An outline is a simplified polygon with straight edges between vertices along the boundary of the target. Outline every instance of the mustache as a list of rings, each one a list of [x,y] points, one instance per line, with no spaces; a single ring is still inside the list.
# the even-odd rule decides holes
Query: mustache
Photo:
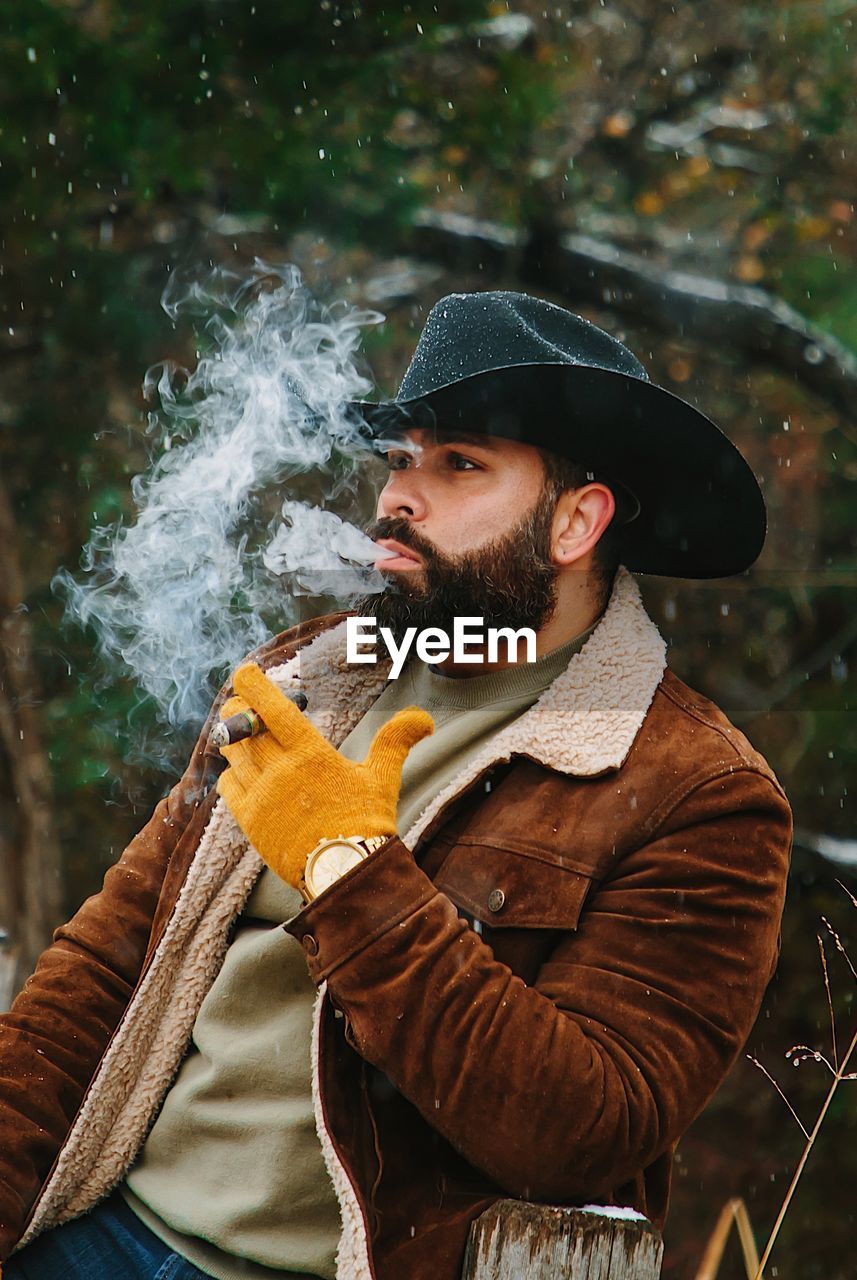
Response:
[[[401,517],[383,517],[371,523],[366,530],[367,535],[373,540],[384,538],[396,540],[404,546],[420,554],[426,562],[430,560],[437,561],[443,558],[435,545],[416,532],[408,520]]]

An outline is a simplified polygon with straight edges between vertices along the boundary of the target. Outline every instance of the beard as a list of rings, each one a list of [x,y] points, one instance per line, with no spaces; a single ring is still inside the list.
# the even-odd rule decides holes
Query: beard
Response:
[[[484,627],[532,628],[536,633],[550,620],[556,608],[558,569],[551,563],[550,552],[552,520],[557,496],[547,487],[526,516],[505,535],[474,550],[455,556],[446,556],[417,532],[406,518],[381,518],[366,530],[371,539],[390,538],[423,556],[423,568],[399,572],[381,593],[363,598],[357,604],[358,613],[375,617],[379,626],[387,627],[400,645],[408,627],[439,627],[451,636],[455,617],[482,617]]]

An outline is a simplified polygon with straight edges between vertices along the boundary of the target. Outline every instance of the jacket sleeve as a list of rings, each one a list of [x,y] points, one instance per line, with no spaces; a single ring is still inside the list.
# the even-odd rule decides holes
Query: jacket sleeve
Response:
[[[185,774],[107,874],[100,892],[86,901],[71,920],[59,928],[9,1011],[0,1018],[0,1258],[5,1258],[21,1234],[31,1208],[74,1119],[91,1078],[128,1003],[143,964],[166,869],[182,835],[195,813],[211,805],[203,797],[205,765],[202,736]]]
[[[530,986],[511,973],[416,864],[406,846],[394,838],[308,906],[286,926],[304,942],[311,973],[345,1014],[347,1039],[469,1160],[515,1197],[558,1202],[597,1198],[628,1182],[676,1141],[718,1086],[749,1034],[776,960],[791,836],[790,808],[777,784],[750,767],[696,785],[647,843],[626,856],[589,899],[577,930],[563,933]]]
[[[224,699],[233,691],[229,684],[220,691],[194,749],[187,770],[106,876],[101,891],[86,901],[74,917],[60,928],[8,1013],[0,1016],[0,1260],[6,1258],[22,1233],[34,1203],[75,1118],[92,1077],[124,1013],[144,966],[153,930],[162,914],[157,908],[172,862],[181,863],[180,846],[191,856],[217,795],[207,790],[223,763],[219,756],[206,751],[210,730]],[[249,656],[266,668],[287,659],[301,646],[341,619],[340,614],[310,620],[273,638]]]

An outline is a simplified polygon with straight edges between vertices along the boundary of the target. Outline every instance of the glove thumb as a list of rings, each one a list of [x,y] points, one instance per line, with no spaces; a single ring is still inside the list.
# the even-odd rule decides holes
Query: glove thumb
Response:
[[[400,711],[377,732],[363,763],[364,767],[376,773],[386,780],[399,775],[407,755],[416,744],[434,731],[434,722],[431,716],[419,707],[413,706]]]

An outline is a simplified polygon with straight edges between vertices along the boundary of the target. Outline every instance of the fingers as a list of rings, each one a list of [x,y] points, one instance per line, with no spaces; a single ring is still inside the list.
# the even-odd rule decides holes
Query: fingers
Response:
[[[266,733],[242,739],[235,743],[226,745],[220,748],[220,753],[227,761],[231,770],[249,781],[264,770],[282,759],[285,748],[272,734]]]
[[[408,753],[417,743],[434,732],[434,722],[431,716],[421,708],[414,706],[400,711],[377,732],[364,761],[364,766],[383,772],[389,770],[400,772]]]
[[[284,746],[288,746],[300,735],[310,729],[308,722],[294,703],[281,692],[264,674],[256,664],[250,663],[242,666],[234,673],[233,686],[237,694],[259,714],[268,730]]]
[[[234,817],[242,799],[245,794],[245,790],[236,777],[234,769],[228,768],[217,778],[216,789],[219,795],[225,800]]]
[[[248,710],[248,704],[242,697],[233,696],[226,700],[220,710],[219,715],[221,720],[225,720],[234,715]]]
[[[266,776],[271,769],[281,764],[287,751],[271,733],[265,733],[221,748],[221,754],[226,758],[229,767],[220,774],[217,781],[217,791],[225,800],[234,817],[241,823],[241,817],[249,797],[260,784],[264,784]]]

